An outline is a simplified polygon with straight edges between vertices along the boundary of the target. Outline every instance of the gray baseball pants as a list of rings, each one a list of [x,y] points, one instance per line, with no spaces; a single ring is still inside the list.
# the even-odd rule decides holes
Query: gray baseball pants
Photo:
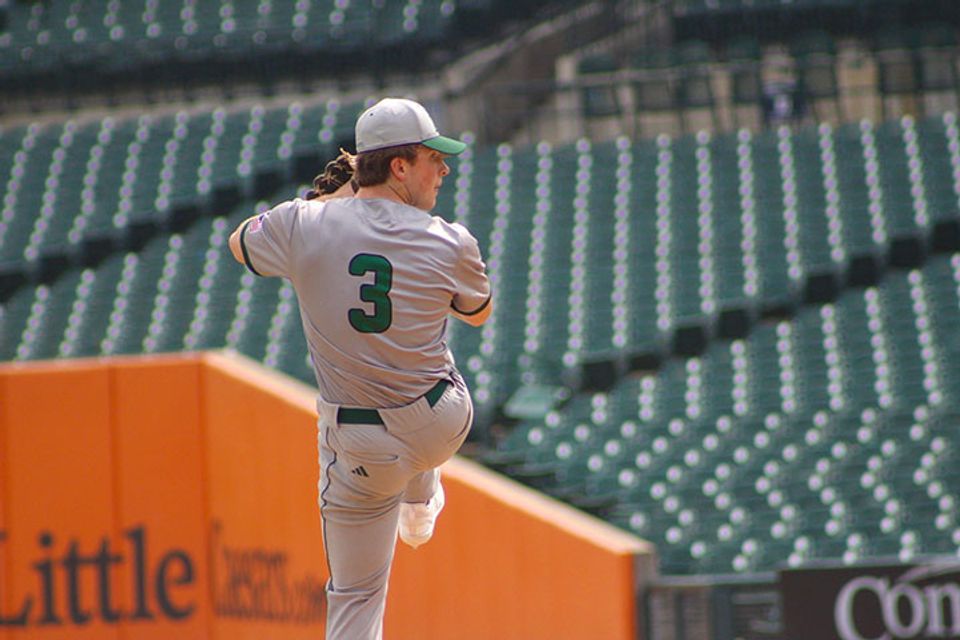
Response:
[[[377,410],[383,424],[345,424],[341,406],[318,400],[320,469],[319,498],[326,558],[328,565],[326,636],[328,640],[380,640],[382,635],[388,581],[398,532],[400,502],[426,502],[434,495],[440,480],[439,466],[455,454],[467,436],[472,424],[473,408],[469,392],[461,376],[454,372],[447,388],[432,406],[425,396],[404,407]]]

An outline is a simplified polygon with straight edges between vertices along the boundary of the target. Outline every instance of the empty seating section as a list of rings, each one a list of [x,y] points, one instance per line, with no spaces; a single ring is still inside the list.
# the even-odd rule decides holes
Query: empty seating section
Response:
[[[887,222],[887,234],[893,238],[915,234],[917,230],[927,226],[928,220],[924,188],[917,169],[908,168],[909,159],[907,151],[915,148],[915,140],[909,136],[913,131],[913,127],[901,127],[899,122],[890,122],[882,124],[879,131],[870,130],[865,127],[864,136],[876,141],[869,149],[877,150],[867,159],[868,172],[872,161],[879,165],[876,173],[884,202],[883,207]],[[910,139],[914,144],[909,146],[904,139]],[[905,122],[912,123],[912,119],[906,118]]]
[[[951,111],[942,118],[921,120],[916,123],[918,153],[913,161],[924,183],[926,200],[933,223],[939,219],[951,217],[957,212],[960,195],[960,137],[955,116]]]
[[[40,212],[41,200],[46,191],[44,185],[51,162],[52,146],[47,136],[40,135],[40,126],[33,125],[18,130],[19,144],[15,141],[7,149],[13,151],[7,183],[3,214],[4,233],[0,239],[0,255],[5,260],[26,258],[22,253],[36,217],[34,212]],[[53,208],[48,206],[48,212]]]
[[[305,48],[314,51],[358,51],[372,43],[385,47],[400,44],[431,44],[446,36],[458,6],[455,0],[408,0],[404,2],[372,3],[353,0],[299,0],[295,2],[272,0],[221,0],[217,2],[140,0],[128,3],[115,0],[54,2],[6,3],[7,30],[0,34],[0,73],[52,70],[91,63],[104,64],[107,70],[174,60],[186,61],[217,57],[225,58]]]
[[[953,553],[960,542],[956,516],[955,428],[960,417],[955,386],[957,348],[953,328],[960,319],[957,293],[960,254],[934,257],[923,269],[891,273],[880,287],[848,291],[835,303],[804,309],[795,319],[761,326],[746,340],[715,344],[701,357],[672,362],[655,375],[626,379],[607,393],[582,394],[543,420],[519,424],[502,446],[524,453],[515,458],[515,471],[548,491],[605,514],[615,522],[658,542],[665,572],[725,572],[761,569],[823,557],[857,558],[894,554]]]
[[[855,260],[865,257],[883,262],[894,239],[905,234],[925,242],[935,216],[949,220],[956,180],[949,148],[950,116],[923,122],[923,136],[910,118],[885,125],[881,132],[868,122],[835,130],[827,124],[795,131],[785,128],[757,135],[744,131],[728,136],[661,137],[654,141],[581,142],[556,149],[545,143],[521,151],[505,145],[470,158],[447,207],[468,207],[491,264],[501,309],[482,337],[475,366],[519,368],[527,382],[556,382],[563,369],[605,352],[659,350],[676,328],[691,320],[711,326],[723,308],[743,308],[755,312],[788,308],[799,302],[807,278],[825,274],[843,283]],[[885,139],[883,166],[878,160],[877,139]],[[926,193],[938,193],[937,207],[927,204]],[[497,320],[505,316],[517,320],[506,328]],[[912,211],[925,205],[926,221]]]
[[[618,164],[618,170],[622,175],[621,207],[625,218],[627,235],[625,244],[626,256],[623,262],[623,294],[626,299],[627,330],[625,337],[628,347],[635,345],[643,350],[652,351],[660,347],[660,336],[665,330],[661,318],[666,320],[669,310],[666,287],[669,269],[669,195],[668,154],[660,149],[658,143],[642,142],[635,143]],[[654,268],[649,265],[650,257],[655,255]]]
[[[762,299],[773,300],[786,298],[794,290],[801,277],[798,248],[796,241],[798,231],[795,219],[791,221],[795,213],[789,206],[786,190],[791,189],[791,182],[781,166],[778,133],[772,132],[757,136],[749,151],[750,157],[749,165],[752,169],[751,189],[755,203],[755,218],[757,237],[757,262],[760,267],[758,275],[758,294]]]
[[[874,6],[879,8],[895,6],[899,4],[906,4],[906,0],[894,0],[890,1],[878,0],[679,0],[674,5],[674,11],[679,15],[696,14],[743,13],[758,12],[781,11],[788,15],[792,12],[797,12],[805,10],[816,10],[869,8]]]
[[[753,184],[753,171],[748,142],[736,136],[722,136],[715,139],[710,151],[712,174],[710,179],[712,200],[712,259],[715,271],[714,294],[721,308],[737,305],[746,306],[746,301],[756,296],[758,266],[756,260],[756,203],[752,196]]]
[[[907,118],[877,126],[864,122],[835,129],[825,124],[793,131],[785,128],[760,134],[698,135],[638,142],[623,138],[608,142],[516,149],[507,146],[469,153],[439,209],[475,228],[489,261],[500,304],[479,338],[458,329],[453,341],[465,341],[466,367],[498,403],[519,381],[557,383],[564,370],[587,358],[622,350],[659,350],[675,328],[691,320],[712,324],[721,309],[733,307],[761,310],[794,302],[806,276],[827,272],[842,278],[851,260],[863,255],[881,257],[897,235],[923,236],[934,220],[952,218],[960,182],[960,145],[954,116],[915,121]],[[101,236],[125,237],[131,224],[165,224],[177,205],[203,203],[217,187],[238,188],[249,195],[252,176],[268,170],[287,180],[293,157],[318,146],[331,156],[360,106],[332,100],[311,105],[209,111],[12,128],[0,136],[0,167],[7,175],[0,254],[4,262],[28,261]]]
[[[249,197],[253,193],[255,176],[272,171],[281,179],[288,179],[298,153],[308,152],[332,157],[361,105],[355,102],[344,106],[336,99],[312,103],[266,108],[261,105],[228,113],[223,109],[121,118],[110,117],[83,123],[77,121],[16,127],[0,133],[0,176],[6,187],[0,223],[0,264],[30,264],[45,255],[67,255],[84,243],[107,239],[122,245],[135,225],[165,226],[178,207],[207,208],[218,188],[234,189]]]
[[[577,115],[593,137],[608,135],[617,127],[648,138],[662,132],[693,134],[699,130],[732,131],[742,127],[759,130],[781,124],[846,123],[865,118],[888,121],[907,114],[926,117],[959,109],[957,58],[960,15],[955,7],[939,0],[890,1],[776,0],[696,0],[690,3],[672,2],[664,10],[672,11],[670,32],[651,31],[643,36],[584,49],[576,62],[576,90],[568,97],[577,102]]]
[[[810,277],[825,273],[846,284],[851,261],[870,255],[883,264],[895,239],[911,236],[926,244],[937,221],[956,221],[960,184],[960,144],[955,116],[738,133],[550,145],[473,147],[449,163],[455,168],[437,204],[441,215],[469,226],[481,244],[497,299],[492,317],[480,330],[452,322],[450,343],[473,391],[479,415],[490,417],[523,385],[566,383],[569,371],[592,359],[653,350],[667,356],[672,332],[693,321],[710,327],[725,308],[746,308],[756,320],[741,336],[712,340],[695,356],[665,358],[658,371],[624,376],[605,392],[581,392],[541,420],[523,420],[498,442],[490,460],[530,483],[657,542],[666,573],[749,571],[822,558],[955,552],[959,545],[957,430],[960,404],[960,253],[931,253],[906,269],[886,269],[865,287],[847,287],[829,301],[803,306],[800,292]],[[305,381],[312,379],[294,293],[289,283],[254,277],[235,263],[227,250],[227,236],[241,220],[303,190],[291,180],[294,159],[319,148],[331,158],[361,105],[327,101],[19,126],[0,130],[0,177],[4,182],[0,259],[20,265],[102,236],[124,237],[141,224],[152,229],[135,253],[122,243],[93,266],[76,262],[51,283],[21,285],[0,306],[0,359],[30,359],[231,347]],[[221,189],[237,189],[244,201],[226,212],[199,206]],[[169,227],[170,216],[181,205],[194,205],[205,215]],[[277,188],[254,197],[251,184],[265,172],[275,174]]]
[[[200,220],[184,234],[163,234],[150,241],[140,252],[113,255],[94,268],[72,269],[52,284],[21,288],[3,306],[3,359],[31,359],[123,353],[144,353],[211,348],[230,346],[303,378],[309,373],[292,288],[275,280],[249,277],[233,260],[226,247],[228,233],[253,211],[242,207],[227,217]],[[266,204],[259,202],[256,210],[266,210]]]
[[[573,285],[572,272],[576,264],[573,253],[577,252],[578,261],[582,261],[584,229],[582,223],[577,225],[576,217],[584,218],[583,210],[575,200],[582,197],[578,192],[585,190],[582,174],[579,170],[580,158],[587,154],[583,147],[588,143],[581,141],[577,146],[553,150],[549,188],[551,197],[550,222],[546,232],[544,262],[546,268],[542,282],[544,290],[542,305],[543,321],[542,348],[541,355],[554,362],[558,355],[562,361],[569,349],[570,338],[575,328],[570,326],[572,319],[582,311],[582,300],[573,300]],[[530,218],[526,212],[517,211],[516,218]],[[579,238],[574,233],[574,227],[580,228]]]

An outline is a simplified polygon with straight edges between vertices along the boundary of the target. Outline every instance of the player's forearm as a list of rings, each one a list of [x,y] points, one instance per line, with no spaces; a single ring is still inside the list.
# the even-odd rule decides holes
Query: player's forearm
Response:
[[[452,308],[450,314],[454,317],[473,326],[478,327],[483,325],[491,315],[493,307],[493,301],[491,297],[484,305],[481,309],[474,313],[467,314],[459,312]]]
[[[228,243],[231,253],[237,262],[241,264],[245,264],[241,243],[241,236],[243,229],[256,215],[241,222],[229,238]]]

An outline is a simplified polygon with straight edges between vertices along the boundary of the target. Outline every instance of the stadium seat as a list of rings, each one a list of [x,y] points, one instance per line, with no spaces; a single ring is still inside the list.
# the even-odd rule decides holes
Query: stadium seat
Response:
[[[44,196],[48,200],[45,209],[48,217],[54,213],[53,204],[66,151],[61,147],[61,137],[66,145],[72,144],[72,133],[76,126],[72,121],[66,124],[50,124],[42,127],[32,125],[25,130],[19,149],[15,152],[5,201],[3,220],[6,229],[0,240],[0,263],[27,259],[25,252],[32,231],[43,218]],[[60,156],[59,162],[54,155]]]
[[[753,138],[751,148],[751,164],[753,168],[753,199],[759,211],[775,212],[779,215],[760,215],[756,217],[757,241],[758,293],[765,307],[788,307],[796,298],[803,275],[798,248],[796,212],[789,204],[787,189],[796,189],[787,167],[782,165],[780,149],[787,144],[781,141],[784,134],[781,128],[781,133],[767,132]]]
[[[203,253],[203,260],[197,280],[191,288],[195,293],[188,327],[184,333],[181,349],[193,350],[218,344],[215,340],[209,339],[211,325],[218,314],[214,312],[218,308],[217,299],[223,295],[218,279],[226,271],[232,267],[227,251],[227,238],[232,231],[225,217],[216,217],[211,223],[206,240],[206,246]]]

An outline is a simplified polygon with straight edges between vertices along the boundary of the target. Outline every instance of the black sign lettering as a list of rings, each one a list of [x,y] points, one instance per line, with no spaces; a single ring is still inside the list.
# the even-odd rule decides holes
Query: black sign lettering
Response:
[[[93,558],[97,568],[100,609],[100,618],[106,622],[116,622],[122,618],[122,613],[113,606],[112,595],[111,566],[121,564],[124,558],[117,554],[111,554],[108,537],[102,539],[99,553]]]
[[[32,564],[40,577],[41,585],[41,595],[43,603],[43,614],[38,622],[42,625],[60,625],[62,621],[55,611],[55,592],[53,574],[53,561],[49,557]],[[38,543],[41,548],[47,550],[53,546],[53,536],[48,532],[42,532],[38,537]]]
[[[126,619],[145,621],[155,619],[148,585],[154,586],[155,604],[166,618],[176,620],[188,618],[197,609],[193,595],[180,591],[195,583],[194,562],[186,551],[174,549],[164,554],[153,569],[146,564],[149,557],[146,529],[141,525],[124,531],[130,553],[126,555],[112,548],[109,536],[104,536],[95,551],[86,553],[78,539],[65,540],[61,547],[51,532],[43,531],[36,537],[40,558],[30,563],[38,579],[38,591],[24,597],[17,612],[11,615],[0,612],[0,627],[20,627],[61,625],[86,626],[97,618],[108,624]],[[135,611],[126,613],[119,608],[114,599],[113,571],[125,563],[132,576],[131,592]],[[92,575],[96,575],[96,593],[85,592],[83,587]],[[36,616],[30,617],[35,596],[42,603]],[[6,539],[6,533],[0,530],[0,543]],[[7,583],[0,571],[0,585]],[[57,547],[63,550],[58,556]]]
[[[326,616],[326,597],[323,580],[309,574],[291,582],[288,573],[288,558],[286,552],[257,548],[234,548],[223,543],[221,523],[214,522],[211,528],[211,583],[214,590],[214,605],[217,615],[228,617],[308,624],[322,622]]]
[[[146,623],[159,617],[170,620],[187,620],[197,611],[196,593],[197,565],[189,553],[182,549],[167,549],[159,555],[151,552],[146,527],[137,525],[123,531],[124,544],[113,546],[109,535],[103,536],[95,548],[85,548],[78,538],[58,539],[48,530],[37,534],[37,556],[26,561],[36,577],[35,589],[21,598],[9,612],[0,607],[0,627],[86,626],[96,621],[113,624],[123,621]],[[320,624],[326,618],[326,596],[323,579],[309,572],[291,577],[289,556],[284,550],[225,545],[221,524],[215,522],[211,528],[208,564],[211,573],[209,582],[215,613],[219,616],[299,624]],[[118,586],[115,572],[123,566],[129,573],[132,580]],[[116,590],[129,588],[127,598],[118,598]],[[0,586],[10,583],[4,575],[0,564]],[[0,547],[6,540],[6,533],[0,530]],[[126,610],[119,605],[120,600],[130,603]],[[155,565],[149,565],[149,558],[158,558]],[[9,597],[0,599],[4,603],[12,601]],[[97,583],[95,589],[87,588],[93,582]]]
[[[66,575],[68,608],[70,619],[73,624],[82,625],[88,623],[92,614],[82,609],[79,574],[81,566],[89,561],[79,554],[78,543],[75,539],[69,547],[61,562]]]
[[[11,615],[7,615],[0,609],[0,627],[9,626],[26,626],[28,617],[32,608],[33,600],[32,596],[24,599],[20,610],[16,613]],[[6,539],[6,535],[4,531],[0,531],[0,544]],[[4,584],[3,580],[0,580],[0,585]],[[3,598],[0,598],[0,603],[3,603]],[[0,554],[1,559],[4,554]]]
[[[194,578],[193,565],[187,553],[181,550],[174,550],[164,556],[160,563],[155,576],[157,599],[159,606],[166,616],[172,619],[182,619],[191,615],[196,607],[192,602],[180,607],[175,606],[168,594],[169,582],[168,570],[175,568],[175,564],[180,564],[180,569],[173,579],[173,583],[178,586],[192,585]]]
[[[136,608],[131,617],[135,620],[149,620],[154,618],[153,613],[149,610],[147,602],[146,583],[147,578],[145,548],[146,543],[145,536],[145,531],[143,527],[137,527],[124,532],[132,544],[134,557],[133,564],[134,588]]]

